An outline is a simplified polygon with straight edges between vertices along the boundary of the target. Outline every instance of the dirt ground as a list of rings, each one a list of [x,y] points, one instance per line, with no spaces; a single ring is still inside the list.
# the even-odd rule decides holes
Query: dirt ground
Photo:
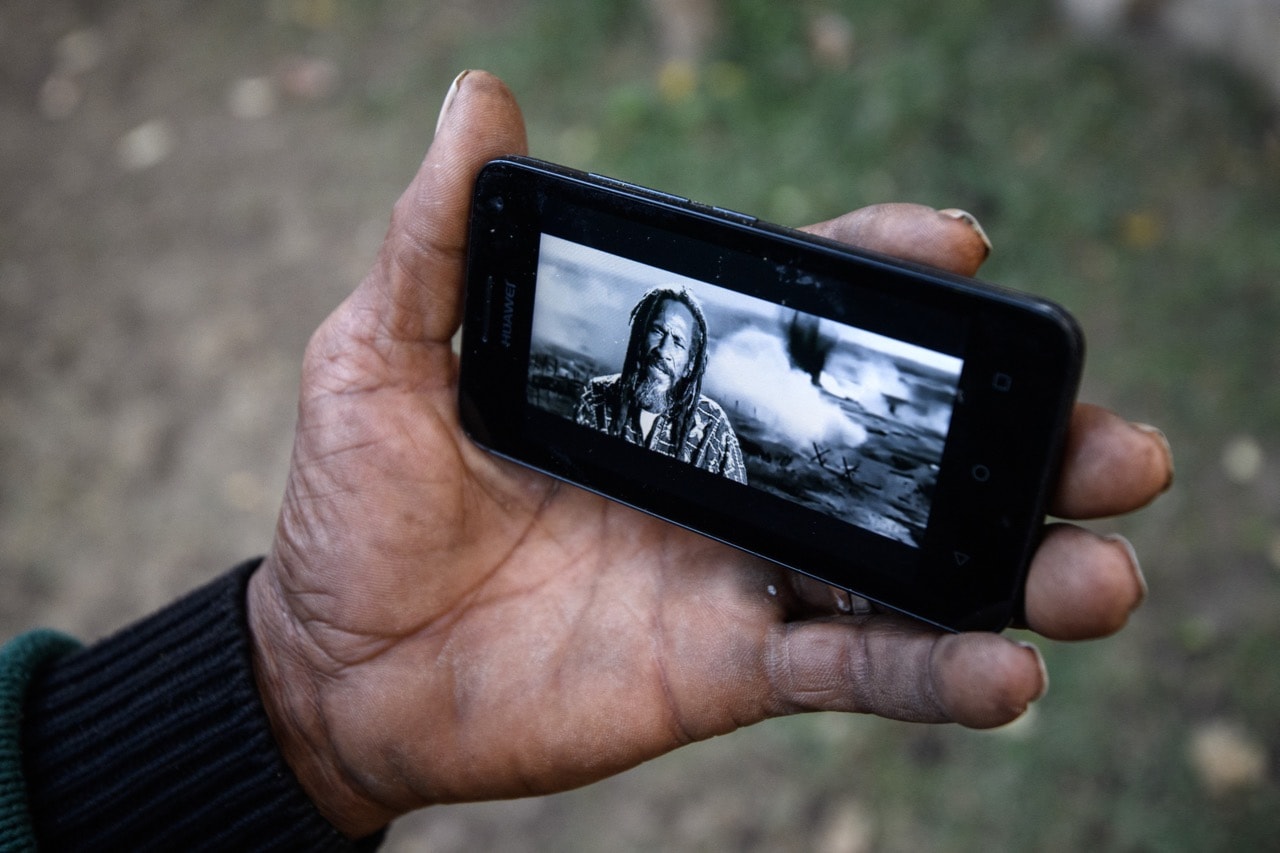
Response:
[[[421,112],[395,127],[351,121],[350,88],[373,85],[377,63],[360,64],[367,78],[350,79],[345,68],[320,68],[333,79],[291,95],[281,82],[303,53],[292,45],[232,38],[215,12],[172,3],[18,3],[0,12],[0,434],[3,445],[3,500],[0,521],[6,563],[0,613],[6,633],[44,622],[93,636],[148,610],[232,562],[265,549],[288,460],[300,354],[311,331],[362,275],[385,229],[388,210],[430,140],[433,92],[423,94]],[[268,103],[251,103],[254,82],[265,84]]]
[[[0,8],[0,637],[47,624],[89,640],[105,634],[268,547],[289,456],[300,357],[310,333],[365,273],[385,229],[390,208],[429,145],[437,107],[456,69],[458,38],[511,15],[521,0],[391,3],[400,13],[373,17],[338,51],[325,25],[336,3],[313,0],[203,4],[157,0],[7,0]],[[760,847],[761,838],[733,832],[772,821],[726,787],[701,783],[746,762],[754,769],[737,783],[772,790],[772,809],[797,809],[806,830],[787,845],[771,841],[768,849],[867,850],[868,817],[854,800],[805,804],[802,781],[778,770],[777,741],[735,734],[584,791],[553,798],[435,810],[407,819],[394,829],[389,849],[537,849],[569,836],[580,849]],[[1204,597],[1188,588],[1165,599],[1171,612],[1195,599],[1224,624],[1273,610],[1255,591],[1274,587],[1274,565],[1256,557],[1244,573],[1222,578]],[[1158,551],[1163,525],[1180,516],[1186,497],[1173,497],[1150,515],[1135,540]],[[1262,451],[1245,437],[1226,459],[1257,478]],[[850,731],[822,721],[805,736],[843,743]],[[940,749],[933,734],[911,741],[926,761]],[[1259,502],[1275,506],[1275,488],[1258,484]],[[609,825],[591,823],[605,801]],[[1229,525],[1223,518],[1207,518],[1206,531]]]
[[[397,78],[422,42],[352,60],[362,76],[340,67],[311,68],[311,80],[287,82],[307,52],[306,33],[292,40],[220,18],[237,11],[265,17],[261,4],[117,3],[16,1],[0,7],[0,562],[0,635],[46,624],[93,639],[149,611],[269,545],[291,444],[299,360],[309,334],[362,276],[384,232],[390,207],[430,142],[435,108],[452,75],[444,68],[418,108],[395,124],[352,121],[352,93]],[[264,82],[270,103],[253,102],[254,83]]]

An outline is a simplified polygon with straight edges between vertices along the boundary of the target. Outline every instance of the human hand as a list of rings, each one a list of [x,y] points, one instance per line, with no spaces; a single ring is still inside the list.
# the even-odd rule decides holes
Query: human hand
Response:
[[[258,680],[281,749],[307,792],[335,826],[353,838],[372,832],[397,815],[428,804],[549,793],[589,783],[685,744],[778,715],[828,709],[987,727],[1013,720],[1046,689],[1043,663],[1035,649],[992,633],[946,634],[897,615],[843,615],[830,591],[765,562],[497,458],[473,445],[459,429],[456,360],[450,342],[460,320],[469,195],[479,166],[498,155],[525,152],[524,128],[516,102],[499,80],[473,71],[454,82],[426,161],[396,207],[390,230],[371,273],[317,331],[307,350],[292,465],[275,541],[248,592]],[[1028,579],[1026,610],[1029,626],[1050,638],[1102,637],[1122,626],[1145,592],[1129,546],[1062,524],[1047,532]],[[1076,408],[1053,512],[1065,517],[1092,517],[1130,511],[1148,502],[1169,483],[1172,461],[1161,437],[1094,406]],[[916,206],[886,204],[813,227],[828,237],[970,274],[986,256],[985,240],[965,219]]]

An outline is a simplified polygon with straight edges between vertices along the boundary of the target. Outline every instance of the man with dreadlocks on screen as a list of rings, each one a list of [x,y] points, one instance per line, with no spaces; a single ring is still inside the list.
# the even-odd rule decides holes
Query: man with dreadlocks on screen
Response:
[[[700,304],[687,289],[661,288],[650,289],[630,312],[631,331],[622,373],[593,378],[585,389],[576,411],[576,421],[745,484],[746,474],[738,439],[721,406],[701,394],[702,379],[707,365],[707,324]]]

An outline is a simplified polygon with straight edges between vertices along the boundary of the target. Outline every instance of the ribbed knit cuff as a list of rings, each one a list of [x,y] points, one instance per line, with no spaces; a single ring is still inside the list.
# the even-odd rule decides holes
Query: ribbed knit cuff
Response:
[[[254,678],[246,606],[247,581],[260,561],[252,561],[117,635],[56,662],[29,687],[23,743],[29,801],[38,840],[45,849],[191,850],[361,850],[377,848],[381,835],[352,844],[319,815],[276,747]]]
[[[27,690],[36,673],[56,659],[80,648],[80,642],[53,630],[41,629],[18,636],[6,643],[0,651],[0,851],[35,850],[35,837],[28,803],[26,783],[22,771],[22,728]]]

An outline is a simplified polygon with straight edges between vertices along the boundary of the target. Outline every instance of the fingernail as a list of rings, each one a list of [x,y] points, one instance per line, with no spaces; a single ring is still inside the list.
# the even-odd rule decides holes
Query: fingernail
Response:
[[[1022,641],[1016,641],[1019,646],[1031,652],[1041,675],[1041,686],[1039,692],[1030,700],[1033,702],[1040,700],[1048,691],[1050,682],[1047,667],[1040,651],[1036,646],[1028,642]]]
[[[985,246],[988,256],[993,248],[992,244],[988,236],[976,217],[966,211],[956,208],[951,208],[938,211],[943,215],[963,222],[970,226],[980,238]]]
[[[456,76],[450,85],[440,109],[434,134],[438,135],[444,122],[446,116],[453,102],[460,87],[461,81],[471,72],[468,70],[464,70]]]
[[[1149,589],[1140,565],[1140,562],[1135,549],[1130,541],[1121,534],[1112,534],[1105,537],[1106,540],[1120,546],[1127,555],[1134,579],[1138,586],[1139,594],[1130,612],[1137,609],[1147,597]]]
[[[1161,491],[1162,493],[1170,489],[1174,481],[1175,465],[1171,445],[1165,433],[1157,427],[1148,424],[1135,422],[1131,425],[1139,431],[1154,438],[1160,446],[1165,457],[1168,471],[1168,477]]]

